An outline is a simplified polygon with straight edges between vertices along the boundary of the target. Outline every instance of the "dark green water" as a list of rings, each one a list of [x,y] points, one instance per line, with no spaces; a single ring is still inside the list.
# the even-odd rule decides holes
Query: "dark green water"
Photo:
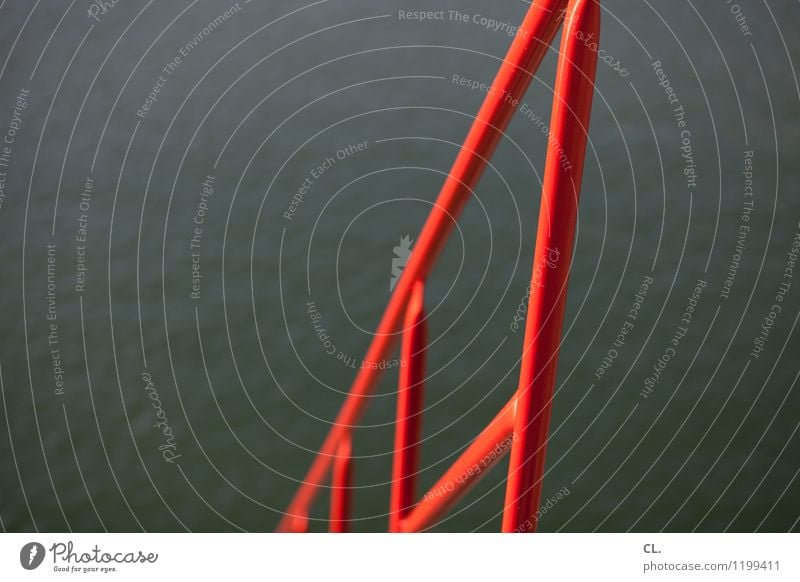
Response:
[[[122,0],[103,14],[89,3],[7,1],[0,7],[0,133],[9,138],[0,210],[0,295],[2,303],[0,454],[0,516],[4,530],[272,530],[339,408],[389,295],[395,249],[405,236],[416,237],[484,94],[457,81],[489,83],[527,6],[524,2],[357,3],[331,0],[316,3]],[[605,1],[597,83],[549,446],[544,500],[569,491],[542,513],[543,531],[764,531],[797,529],[800,510],[798,407],[800,280],[790,252],[800,230],[798,99],[798,6],[790,2],[627,2]],[[421,486],[427,488],[513,393],[523,332],[511,325],[528,285],[556,57],[551,49],[429,282],[430,345]],[[397,369],[388,372],[356,434],[356,530],[385,530]],[[505,465],[499,466],[435,529],[443,531],[498,530]],[[441,19],[417,22],[399,12],[441,10]],[[323,495],[313,517],[327,515]]]

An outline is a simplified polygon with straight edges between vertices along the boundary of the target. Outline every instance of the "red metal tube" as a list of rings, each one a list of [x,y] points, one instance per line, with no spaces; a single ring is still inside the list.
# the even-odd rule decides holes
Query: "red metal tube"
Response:
[[[512,399],[505,406],[427,493],[423,497],[416,506],[400,524],[400,530],[406,532],[419,531],[431,525],[459,501],[488,471],[495,463],[502,459],[511,447],[513,439],[513,428],[516,400]]]
[[[342,440],[337,448],[337,453],[333,465],[331,484],[331,491],[329,525],[329,531],[335,533],[344,533],[350,531],[352,488],[352,446],[351,437],[348,433]]]
[[[380,363],[386,356],[393,344],[398,326],[409,300],[413,283],[426,278],[453,228],[455,223],[518,105],[561,22],[561,12],[567,0],[534,0],[526,15],[470,130],[418,239],[410,259],[392,295],[365,357],[365,363]],[[366,403],[366,396],[372,392],[380,373],[368,365],[359,369],[350,392],[311,466],[278,527],[278,531],[305,531],[310,505],[327,475],[339,442],[358,420]]]
[[[502,528],[504,532],[534,531],[541,492],[552,397],[555,380],[574,237],[597,60],[597,54],[577,37],[599,39],[600,9],[597,0],[570,0],[561,43],[542,196],[534,258],[531,300],[527,318],[517,399],[518,405],[514,428],[515,441],[511,451]]]
[[[427,334],[424,306],[424,283],[418,280],[414,286],[404,322],[403,338],[401,348],[397,411],[395,435],[389,522],[389,531],[394,532],[400,531],[400,521],[413,506],[415,499],[421,432],[422,409],[424,398],[425,362],[426,358]]]

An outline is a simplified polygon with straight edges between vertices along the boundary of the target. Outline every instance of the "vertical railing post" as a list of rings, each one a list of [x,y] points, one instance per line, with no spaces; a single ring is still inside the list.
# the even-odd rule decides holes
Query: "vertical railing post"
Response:
[[[597,0],[570,0],[562,37],[555,89],[533,268],[530,309],[527,317],[517,398],[517,411],[514,427],[514,443],[511,450],[502,529],[506,532],[529,532],[535,530],[541,492],[550,416],[573,245],[597,60],[596,44],[599,40],[600,7]]]
[[[400,522],[414,505],[419,461],[419,450],[424,392],[427,340],[427,324],[425,320],[424,301],[424,283],[419,280],[415,282],[405,316],[400,358],[399,381],[390,502],[389,532],[400,532]]]
[[[352,489],[352,442],[349,432],[342,440],[337,448],[332,470],[329,527],[329,532],[342,533],[350,531]]]

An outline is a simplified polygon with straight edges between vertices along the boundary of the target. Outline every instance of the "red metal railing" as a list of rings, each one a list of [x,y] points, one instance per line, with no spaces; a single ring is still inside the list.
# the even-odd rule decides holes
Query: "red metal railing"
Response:
[[[389,530],[395,532],[423,531],[450,509],[482,475],[510,450],[510,456],[502,528],[503,532],[530,532],[536,529],[536,515],[541,493],[549,423],[587,137],[597,57],[584,38],[599,39],[600,6],[597,0],[534,0],[481,107],[417,241],[415,249],[393,293],[351,389],[317,455],[279,525],[278,531],[307,531],[310,506],[330,473],[331,483],[330,531],[348,531],[350,518],[352,466],[352,434],[381,373],[377,364],[387,357],[398,331],[402,331],[402,359],[407,363],[400,371],[390,506]],[[532,288],[524,339],[519,385],[513,397],[427,493],[417,501],[416,493],[427,337],[424,304],[424,283],[462,210],[563,20],[564,24],[559,55],[533,267]]]

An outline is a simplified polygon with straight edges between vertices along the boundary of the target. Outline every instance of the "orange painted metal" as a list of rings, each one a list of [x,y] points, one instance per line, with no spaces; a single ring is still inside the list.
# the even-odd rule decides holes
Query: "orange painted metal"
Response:
[[[513,425],[516,401],[512,399],[477,437],[473,441],[456,461],[423,497],[414,509],[401,523],[401,531],[410,532],[420,531],[433,524],[450,509],[487,473],[490,468],[504,457],[513,441]]]
[[[511,451],[502,527],[504,532],[535,531],[542,486],[548,431],[567,292],[568,275],[570,267],[596,71],[597,55],[583,39],[592,38],[599,43],[600,7],[596,0],[578,0],[570,3],[562,38],[555,88],[534,258],[530,303],[526,323],[514,429],[515,441]]]
[[[419,459],[424,392],[425,366],[427,339],[427,326],[424,307],[424,284],[419,280],[414,286],[405,317],[401,349],[397,412],[395,435],[389,522],[389,531],[395,532],[400,531],[400,522],[414,506]]]
[[[403,353],[409,368],[401,371],[395,451],[390,518],[390,531],[419,531],[432,525],[493,465],[511,449],[502,531],[533,531],[541,489],[547,433],[566,294],[597,56],[580,38],[599,35],[599,5],[597,0],[535,0],[521,25],[420,234],[411,257],[395,289],[351,389],[327,437],[279,525],[278,531],[307,531],[310,506],[331,469],[339,470],[339,444],[348,442],[380,374],[379,363],[387,357],[399,332],[404,336]],[[562,20],[566,20],[561,44],[534,261],[530,307],[526,325],[519,387],[512,399],[425,496],[414,506],[414,498],[424,375],[425,332],[422,283],[428,275],[553,38]],[[349,505],[349,497],[343,498],[341,483],[333,474],[332,502]],[[349,517],[336,508],[337,520],[345,523]],[[404,330],[397,330],[404,317]]]
[[[350,531],[353,477],[352,454],[352,440],[350,435],[346,435],[339,444],[336,457],[333,464],[329,523],[329,531],[333,533],[345,533]]]

